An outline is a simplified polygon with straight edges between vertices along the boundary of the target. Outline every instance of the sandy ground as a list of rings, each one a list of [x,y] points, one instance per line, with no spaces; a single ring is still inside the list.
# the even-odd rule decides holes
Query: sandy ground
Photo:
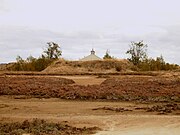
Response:
[[[74,126],[81,127],[87,126],[88,127],[98,126],[103,130],[95,134],[98,135],[120,135],[118,134],[127,135],[179,135],[180,131],[180,116],[171,114],[165,115],[157,115],[151,112],[147,112],[140,110],[133,111],[127,112],[116,112],[104,110],[92,110],[92,109],[106,106],[117,107],[122,107],[132,109],[136,107],[146,107],[150,104],[135,103],[129,102],[108,102],[76,101],[71,101],[56,99],[39,99],[35,98],[27,99],[16,99],[11,96],[0,96],[0,122],[9,121],[9,122],[14,121],[21,121],[27,119],[38,118],[56,122],[61,121],[67,121]]]
[[[101,84],[105,79],[106,81],[106,78],[99,78],[96,76],[59,76],[61,77],[74,80],[76,85],[97,85]],[[58,75],[57,77],[59,77]]]
[[[179,110],[175,112],[164,115],[158,115],[157,112],[148,112],[144,110],[135,110],[135,108],[140,108],[147,107],[160,104],[160,103],[147,103],[121,102],[113,102],[91,101],[80,101],[64,100],[56,98],[51,98],[47,99],[41,98],[27,98],[23,96],[0,96],[0,122],[22,121],[26,119],[30,119],[37,118],[55,122],[66,121],[71,125],[78,127],[92,127],[96,126],[101,128],[102,130],[95,134],[98,135],[158,135],[179,135],[180,131],[180,112]],[[97,78],[97,76],[61,76],[68,79],[72,79],[75,81],[75,85],[98,85],[102,83],[107,78]],[[119,107],[132,110],[134,111],[117,112],[108,110],[100,110],[102,109],[94,110],[95,109],[104,107],[112,107],[117,108]],[[60,76],[52,76],[52,78],[57,77],[62,77]],[[148,78],[150,79],[153,77],[149,76]]]

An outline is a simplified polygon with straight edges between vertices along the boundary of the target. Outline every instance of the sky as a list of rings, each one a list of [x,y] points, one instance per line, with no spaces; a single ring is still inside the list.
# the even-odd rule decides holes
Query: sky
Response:
[[[137,42],[142,41],[149,46],[147,52],[149,57],[155,58],[162,55],[167,62],[172,63],[180,64],[180,7],[179,9],[180,1],[178,0],[0,0],[0,63],[6,63],[16,61],[16,57],[19,55],[24,59],[31,55],[38,58],[47,47],[47,43],[52,41],[57,43],[61,46],[62,52],[62,57],[69,60],[77,60],[85,56],[89,55],[92,48],[96,51],[96,55],[102,58],[108,49],[111,55],[120,59],[128,58],[129,57],[126,53],[132,41]]]

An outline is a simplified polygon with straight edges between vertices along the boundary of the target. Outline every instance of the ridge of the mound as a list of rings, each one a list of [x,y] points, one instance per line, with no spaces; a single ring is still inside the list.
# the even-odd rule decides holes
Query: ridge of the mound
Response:
[[[103,73],[110,73],[122,71],[127,71],[132,69],[133,68],[133,64],[127,60],[104,60],[86,61],[72,61],[58,60],[52,64],[44,70],[41,72],[46,73]]]

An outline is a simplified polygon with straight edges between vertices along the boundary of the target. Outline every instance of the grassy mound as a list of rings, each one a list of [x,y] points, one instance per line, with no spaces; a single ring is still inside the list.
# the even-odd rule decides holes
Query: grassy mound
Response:
[[[12,68],[15,63],[10,63],[6,64],[0,64],[0,71],[7,71]]]
[[[63,74],[70,73],[70,74],[77,73],[108,73],[124,71],[130,70],[135,67],[133,65],[133,64],[127,60],[109,60],[91,61],[70,61],[61,60],[57,61],[48,67],[42,72],[47,73],[65,73]]]

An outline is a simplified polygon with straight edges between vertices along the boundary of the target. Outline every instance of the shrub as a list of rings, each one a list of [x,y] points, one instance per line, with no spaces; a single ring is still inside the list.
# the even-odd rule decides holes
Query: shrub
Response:
[[[0,123],[0,131],[1,135],[20,135],[29,133],[33,135],[55,135],[78,134],[83,134],[94,133],[98,130],[100,130],[100,129],[96,127],[89,128],[83,127],[85,128],[78,128],[70,126],[65,123],[49,123],[43,120],[35,119],[32,121],[25,120],[23,123],[15,122],[17,123]]]
[[[122,69],[121,65],[119,64],[118,63],[115,67],[116,71],[120,72]]]
[[[141,71],[159,71],[163,70],[166,71],[170,70],[174,70],[178,69],[179,66],[175,64],[170,64],[165,62],[162,56],[159,57],[158,57],[155,59],[149,58],[151,59],[147,59],[139,63],[137,66]]]
[[[17,71],[41,71],[45,69],[47,67],[53,62],[56,60],[54,59],[50,59],[43,57],[41,57],[37,59],[35,58],[34,58],[31,60],[30,61],[27,57],[27,60],[19,61],[18,61],[8,70]]]

